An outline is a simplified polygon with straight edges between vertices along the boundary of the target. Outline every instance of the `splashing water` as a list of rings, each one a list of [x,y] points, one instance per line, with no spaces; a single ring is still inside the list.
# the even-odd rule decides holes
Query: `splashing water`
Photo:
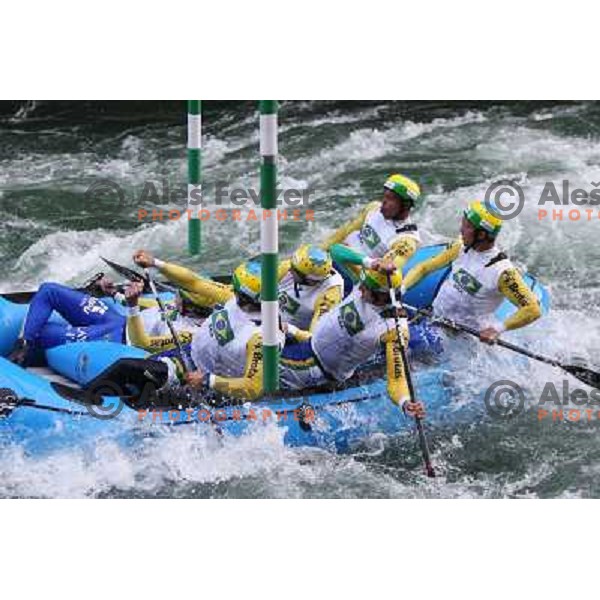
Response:
[[[568,179],[573,186],[587,189],[600,180],[600,112],[597,104],[520,105],[438,106],[429,112],[419,105],[384,103],[365,105],[285,102],[280,113],[280,175],[285,185],[310,189],[315,222],[282,222],[281,249],[288,252],[301,241],[317,240],[356,214],[356,207],[379,195],[383,179],[392,172],[404,172],[420,181],[425,191],[426,203],[416,216],[427,243],[452,238],[458,234],[458,217],[466,201],[482,197],[492,181],[509,177],[521,185],[528,199],[520,216],[506,225],[500,242],[509,255],[539,277],[551,289],[553,309],[545,321],[509,337],[547,354],[593,361],[600,351],[600,329],[597,221],[540,220],[536,201],[547,182]],[[0,456],[0,496],[88,497],[92,496],[247,497],[397,497],[597,496],[600,444],[596,423],[540,423],[530,416],[501,422],[487,421],[431,431],[434,458],[441,477],[432,482],[423,477],[416,440],[411,431],[393,438],[376,436],[351,455],[339,456],[323,451],[285,448],[279,428],[261,427],[243,439],[219,440],[184,430],[153,438],[134,450],[126,450],[107,440],[98,443],[93,452],[75,449],[44,458],[29,458],[20,447],[5,449]],[[146,246],[165,259],[175,259],[206,273],[226,272],[260,248],[257,223],[207,221],[202,232],[206,253],[198,259],[185,256],[186,221],[139,221],[140,194],[146,181],[185,183],[185,125],[162,122],[111,125],[38,121],[26,127],[37,106],[29,106],[0,128],[0,292],[34,288],[44,281],[80,282],[100,268],[100,255],[127,263],[133,250]],[[246,108],[215,113],[204,141],[204,176],[208,189],[208,208],[215,207],[209,182],[225,181],[232,187],[258,187],[258,131],[256,115]],[[535,396],[548,380],[560,385],[564,375],[540,364],[521,369],[510,354],[495,349],[480,353],[460,379],[461,395],[476,397],[487,382],[504,377],[523,382]],[[127,193],[122,204],[106,199],[86,201],[85,190],[100,177],[116,181]]]

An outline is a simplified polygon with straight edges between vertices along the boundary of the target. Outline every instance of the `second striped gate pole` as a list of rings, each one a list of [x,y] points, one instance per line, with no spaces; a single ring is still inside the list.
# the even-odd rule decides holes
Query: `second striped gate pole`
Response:
[[[192,217],[188,222],[188,246],[190,254],[194,255],[200,253],[201,247],[201,223],[198,214],[201,207],[200,203],[201,195],[201,123],[202,119],[201,110],[201,101],[197,100],[188,100],[188,139],[187,143],[188,165],[188,198],[187,207],[192,213]]]
[[[279,386],[279,352],[278,341],[279,319],[278,290],[278,224],[276,206],[276,195],[277,121],[277,101],[259,101],[260,125],[260,151],[261,157],[260,180],[260,194],[262,211],[261,228],[261,301],[263,360],[263,376],[264,392],[268,394],[277,391]]]

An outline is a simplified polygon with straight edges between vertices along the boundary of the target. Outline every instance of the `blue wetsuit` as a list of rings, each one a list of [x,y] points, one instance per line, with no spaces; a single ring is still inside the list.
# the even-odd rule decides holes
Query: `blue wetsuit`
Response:
[[[72,342],[102,340],[123,343],[125,338],[126,317],[119,313],[113,305],[93,296],[56,283],[46,283],[41,285],[30,304],[24,328],[23,337],[31,346],[45,349]],[[54,310],[67,322],[48,321]]]

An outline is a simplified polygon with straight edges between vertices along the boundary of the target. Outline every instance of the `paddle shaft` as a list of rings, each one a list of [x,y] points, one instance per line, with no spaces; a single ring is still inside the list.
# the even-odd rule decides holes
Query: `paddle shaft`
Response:
[[[145,274],[151,290],[161,313],[173,338],[182,362],[182,367],[186,373],[190,371],[190,366],[179,337],[168,315],[164,305],[158,293],[153,279],[148,269],[145,269]]]
[[[600,389],[600,373],[584,366],[565,364],[557,359],[542,355],[500,339],[496,339],[495,344],[497,345],[543,363],[560,368],[579,380],[592,387]],[[474,328],[458,323],[446,318],[436,316],[431,309],[418,309],[409,305],[405,305],[408,309],[416,311],[416,313],[432,319],[432,321],[438,323],[446,328],[467,333],[480,339],[480,333]]]
[[[4,403],[0,400],[0,408],[4,410],[9,409],[11,412],[20,407],[27,407],[45,411],[66,414],[77,416],[90,416],[90,413],[65,408],[42,404],[27,398],[20,398],[13,404]],[[9,416],[8,413],[1,418],[5,418]]]
[[[390,297],[394,311],[394,317],[399,347],[410,396],[410,402],[417,402],[407,355],[400,329],[399,317],[396,311],[400,308],[400,304],[396,297],[395,291],[391,283],[391,279],[388,273],[388,282],[390,289]],[[427,476],[433,478],[435,477],[435,471],[431,459],[429,447],[421,418],[417,417],[415,420],[419,439],[420,446]]]
[[[412,306],[405,304],[406,308],[416,311],[416,313],[427,317],[447,328],[467,333],[475,337],[480,338],[480,332],[474,328],[455,322],[448,318],[436,316],[431,309],[418,309]],[[564,368],[564,366],[559,360],[535,353],[529,350],[500,339],[496,339],[495,344],[539,361],[550,365]]]

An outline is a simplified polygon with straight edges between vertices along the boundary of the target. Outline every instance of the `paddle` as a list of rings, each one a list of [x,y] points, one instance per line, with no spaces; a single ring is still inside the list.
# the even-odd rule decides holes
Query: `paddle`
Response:
[[[173,325],[173,324],[168,315],[164,305],[159,295],[153,278],[148,268],[144,270],[146,280],[152,292],[153,296],[174,340],[182,362],[182,366],[185,372],[187,373],[193,370],[189,360],[183,348],[180,338]]]
[[[65,408],[41,404],[31,399],[25,398],[18,398],[13,395],[5,395],[0,395],[0,419],[7,418],[19,407],[26,407],[33,408],[44,411],[73,415],[74,416],[89,416],[89,413]]]
[[[391,277],[388,272],[387,276],[390,293],[390,298],[394,311],[394,317],[399,346],[410,396],[410,402],[414,403],[417,401],[413,384],[412,377],[406,351],[400,329],[398,310],[402,307],[396,296],[395,290],[391,282]],[[427,476],[433,478],[436,476],[432,462],[426,436],[421,418],[416,417],[416,423],[420,446]]]
[[[495,344],[543,363],[558,367],[570,374],[577,379],[590,386],[595,388],[600,389],[600,373],[583,366],[573,365],[566,364],[557,359],[539,354],[506,341],[498,339]],[[417,315],[422,315],[429,318],[434,322],[438,323],[446,328],[467,333],[479,339],[479,331],[468,326],[458,323],[446,318],[434,315],[432,309],[416,309],[415,307],[405,304],[404,306],[409,309],[415,311]]]
[[[147,291],[151,289],[147,274],[143,274],[127,267],[114,262],[103,257],[100,257],[107,265],[120,275],[129,281],[134,281],[143,282],[146,286],[144,291]],[[175,291],[176,288],[159,282],[155,282],[155,286],[163,291]]]

